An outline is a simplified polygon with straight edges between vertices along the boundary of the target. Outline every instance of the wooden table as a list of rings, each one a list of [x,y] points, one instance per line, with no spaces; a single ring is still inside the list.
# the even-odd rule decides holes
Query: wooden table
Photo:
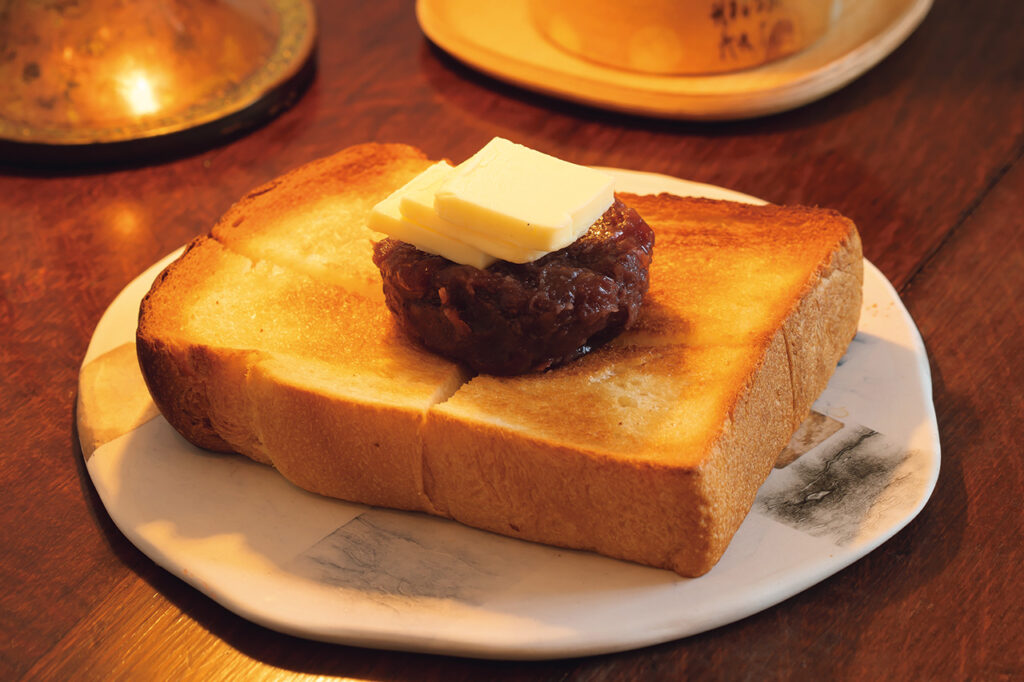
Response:
[[[237,140],[200,153],[149,165],[53,172],[7,168],[0,177],[0,411],[2,554],[0,570],[0,679],[65,679],[300,678],[316,675],[379,679],[585,679],[668,678],[1019,679],[1024,672],[1024,605],[1022,537],[1024,334],[1024,158],[1024,6],[1015,0],[969,3],[939,0],[919,30],[883,63],[838,93],[796,111],[748,122],[704,124],[645,119],[576,106],[509,87],[465,68],[431,45],[418,30],[410,1],[363,3],[322,1],[320,71],[305,98],[273,122]],[[648,170],[733,188],[774,202],[830,205],[855,219],[863,236],[865,254],[893,282],[919,327],[929,352],[943,455],[942,472],[931,501],[917,519],[881,548],[833,577],[772,609],[702,635],[628,653],[536,663],[479,661],[319,644],[277,634],[235,616],[152,563],[115,529],[85,473],[75,428],[74,407],[79,366],[94,326],[116,292],[147,266],[200,232],[246,190],[306,161],[367,140],[409,142],[435,157],[464,158],[496,134],[577,162]]]

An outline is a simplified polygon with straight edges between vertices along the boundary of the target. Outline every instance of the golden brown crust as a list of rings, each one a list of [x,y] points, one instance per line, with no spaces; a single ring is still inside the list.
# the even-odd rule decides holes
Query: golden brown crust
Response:
[[[251,425],[239,416],[251,412],[251,406],[238,404],[246,395],[244,379],[254,350],[290,353],[327,362],[346,356],[363,332],[386,328],[386,310],[370,315],[353,313],[351,307],[365,312],[374,293],[366,287],[367,272],[377,277],[369,259],[371,234],[362,219],[346,220],[342,216],[360,213],[429,164],[420,150],[404,145],[365,144],[350,148],[330,157],[311,162],[248,193],[217,222],[210,235],[194,239],[182,257],[166,268],[142,302],[136,346],[142,371],[156,403],[169,422],[191,442],[210,450],[242,452],[260,461],[270,462],[251,435]],[[211,332],[218,326],[217,313],[190,313],[222,295],[225,321],[245,318],[248,306],[261,314],[267,328],[255,331],[250,338],[234,324],[224,324],[219,335]],[[333,324],[320,324],[318,311],[302,309],[316,305],[334,313]],[[188,331],[190,323],[204,315],[210,318],[201,328],[206,339]],[[302,279],[302,275],[329,273],[325,287]],[[333,287],[348,282],[354,296],[332,296]],[[276,262],[292,271],[292,277],[274,277]],[[287,247],[299,243],[305,261],[300,263]],[[284,338],[266,339],[274,329],[284,329]],[[352,333],[347,344],[334,342],[344,340],[338,327]],[[307,329],[301,334],[288,325]],[[347,317],[352,323],[337,323]],[[366,255],[365,264],[357,256]]]
[[[255,261],[267,260],[368,297],[381,299],[380,277],[371,260],[372,240],[378,236],[365,227],[365,214],[389,193],[431,164],[418,149],[404,145],[363,144],[348,148],[332,156],[309,163],[252,191],[232,207],[213,227],[211,235],[231,250]]]
[[[366,288],[369,253],[363,220],[372,203],[429,163],[417,149],[365,144],[300,169],[249,194],[159,278],[140,310],[139,361],[156,403],[174,427],[203,448],[234,450],[273,465],[286,477],[308,490],[351,500],[449,516],[467,524],[516,537],[597,552],[695,576],[713,567],[738,527],[783,446],[825,385],[857,326],[862,272],[859,239],[852,222],[829,210],[750,205],[670,196],[620,195],[644,217],[657,234],[650,289],[638,327],[579,361],[539,376],[468,378],[459,368],[414,346],[398,332],[376,294]]]
[[[204,380],[199,382],[185,351],[171,344],[157,326],[170,326],[177,323],[177,319],[165,320],[169,311],[176,312],[180,309],[175,302],[179,297],[178,289],[174,285],[176,272],[193,266],[194,250],[209,238],[201,237],[188,244],[182,257],[169,265],[157,278],[153,286],[141,303],[136,344],[136,350],[142,373],[155,404],[172,426],[191,442],[202,448],[223,452],[233,452],[232,447],[214,429],[210,419],[211,410]],[[198,268],[216,267],[216,263],[199,259]]]
[[[832,212],[800,208],[761,207],[664,196],[626,198],[654,228],[659,239],[652,269],[652,285],[639,327],[573,365],[544,375],[512,378],[478,377],[429,413],[424,434],[428,467],[435,472],[430,493],[435,505],[464,523],[519,537],[597,551],[694,576],[706,572],[720,558],[785,444],[822,390],[855,331],[860,304],[860,246],[853,223]]]
[[[193,443],[209,449],[235,451],[274,466],[302,487],[356,501],[413,509],[423,508],[418,429],[424,413],[466,379],[462,369],[417,347],[400,335],[380,303],[268,263],[255,263],[205,236],[195,242],[184,257],[164,272],[142,303],[136,344],[142,371],[155,401],[170,423]],[[325,457],[324,453],[343,453],[344,457]]]

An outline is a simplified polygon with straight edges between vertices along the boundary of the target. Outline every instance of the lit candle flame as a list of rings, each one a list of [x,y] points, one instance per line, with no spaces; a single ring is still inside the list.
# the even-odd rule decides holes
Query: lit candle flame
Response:
[[[137,115],[143,115],[152,113],[158,110],[159,106],[150,80],[143,71],[137,70],[127,74],[120,79],[121,91],[122,95],[127,101],[133,112]]]

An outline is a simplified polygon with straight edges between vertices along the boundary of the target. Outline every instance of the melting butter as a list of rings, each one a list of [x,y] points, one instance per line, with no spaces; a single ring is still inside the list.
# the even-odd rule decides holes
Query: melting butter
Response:
[[[445,162],[435,164],[376,206],[371,213],[370,228],[456,262],[482,267],[496,259],[520,263],[529,262],[569,245],[581,236],[608,208],[614,200],[614,179],[608,174],[564,161],[501,138],[495,138],[468,160],[454,168]]]

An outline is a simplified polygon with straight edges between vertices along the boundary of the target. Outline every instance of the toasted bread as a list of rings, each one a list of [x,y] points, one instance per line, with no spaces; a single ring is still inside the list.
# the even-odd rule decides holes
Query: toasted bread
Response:
[[[475,527],[565,547],[583,549],[695,576],[708,571],[723,553],[777,457],[823,388],[854,333],[860,309],[862,266],[859,237],[852,222],[829,210],[739,204],[677,197],[620,195],[657,233],[650,289],[637,327],[574,363],[547,372],[510,378],[470,376],[457,365],[422,350],[400,334],[381,300],[364,217],[375,202],[429,164],[418,150],[398,145],[361,145],[303,167],[249,194],[159,277],[141,306],[137,342],[140,365],[156,404],[174,427],[200,447],[238,452],[272,465],[301,488],[349,500],[446,516]]]

